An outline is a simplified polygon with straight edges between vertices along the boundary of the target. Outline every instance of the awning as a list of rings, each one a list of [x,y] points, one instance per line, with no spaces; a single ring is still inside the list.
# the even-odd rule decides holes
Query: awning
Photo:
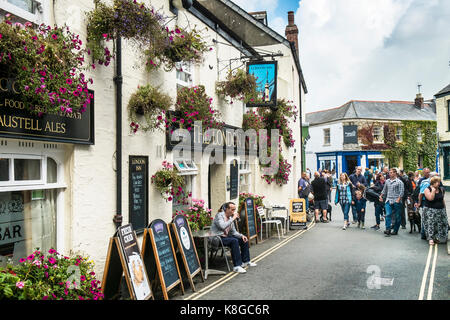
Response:
[[[446,147],[450,147],[450,141],[445,141],[443,142],[439,142],[439,147],[443,148]]]

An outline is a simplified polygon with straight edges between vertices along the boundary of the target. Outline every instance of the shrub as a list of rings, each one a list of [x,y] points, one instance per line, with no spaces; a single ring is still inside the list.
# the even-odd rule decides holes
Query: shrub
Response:
[[[189,207],[187,211],[182,210],[175,212],[174,216],[179,215],[183,215],[186,217],[190,227],[192,231],[202,230],[205,226],[210,226],[212,222],[213,218],[211,216],[211,209],[205,208],[204,205],[204,200],[198,199],[192,199],[192,206]]]

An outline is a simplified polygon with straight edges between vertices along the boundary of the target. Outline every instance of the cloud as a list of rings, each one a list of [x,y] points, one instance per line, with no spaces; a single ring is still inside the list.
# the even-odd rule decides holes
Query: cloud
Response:
[[[450,28],[450,1],[441,0],[301,0],[295,19],[299,27],[300,57],[302,67],[309,92],[306,96],[306,113],[340,105],[352,99],[379,100],[413,100],[417,91],[417,82],[421,82],[425,99],[429,99],[449,82],[450,38],[447,33]]]

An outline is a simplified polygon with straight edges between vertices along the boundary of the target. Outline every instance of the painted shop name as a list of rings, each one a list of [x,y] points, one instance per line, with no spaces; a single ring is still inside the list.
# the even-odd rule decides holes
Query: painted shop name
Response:
[[[22,129],[40,132],[49,132],[62,134],[66,134],[66,123],[56,122],[45,120],[47,121],[42,121],[38,119],[34,119],[25,117],[8,115],[0,115],[0,128],[5,128]]]

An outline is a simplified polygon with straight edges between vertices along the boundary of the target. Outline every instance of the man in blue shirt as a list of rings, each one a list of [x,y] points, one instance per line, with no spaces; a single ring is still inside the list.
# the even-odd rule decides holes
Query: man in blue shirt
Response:
[[[353,199],[351,207],[352,209],[353,220],[352,224],[356,224],[358,219],[357,212],[354,199],[355,197],[354,192],[358,189],[360,185],[365,185],[363,186],[367,187],[367,182],[365,178],[362,174],[362,169],[360,165],[358,168],[357,166],[355,173],[351,174],[349,177],[350,180],[353,185],[352,191],[352,195]]]

